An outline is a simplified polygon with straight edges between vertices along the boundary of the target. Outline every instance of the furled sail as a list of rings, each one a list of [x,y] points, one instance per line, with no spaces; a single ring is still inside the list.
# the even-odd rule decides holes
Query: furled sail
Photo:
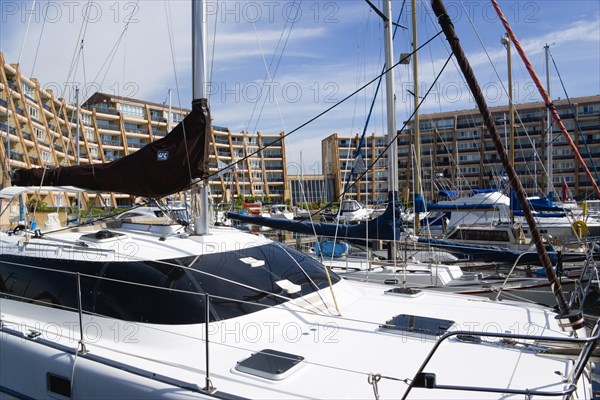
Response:
[[[246,223],[257,225],[304,234],[330,237],[334,237],[354,243],[365,245],[367,241],[382,240],[399,240],[403,229],[399,206],[394,207],[392,199],[392,194],[390,192],[388,205],[383,214],[372,220],[352,225],[329,223],[292,221],[268,217],[250,216],[231,212],[226,214],[228,218]],[[398,199],[397,194],[394,198]]]
[[[11,181],[13,186],[73,186],[94,191],[116,192],[152,198],[159,198],[188,189],[193,179],[205,179],[208,174],[208,154],[211,124],[210,112],[205,98],[193,101],[191,113],[169,133],[162,139],[150,143],[134,153],[108,163],[93,164],[48,168],[19,169],[15,171]]]

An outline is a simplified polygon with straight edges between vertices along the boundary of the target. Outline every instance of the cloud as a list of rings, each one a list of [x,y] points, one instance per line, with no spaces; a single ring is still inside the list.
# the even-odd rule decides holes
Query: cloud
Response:
[[[293,2],[222,1],[220,13],[209,12],[209,37],[216,31],[216,41],[210,43],[212,79],[211,105],[216,124],[227,126],[236,131],[243,129],[271,134],[291,130],[308,121],[381,72],[381,22],[363,1],[303,2],[300,17],[292,18]],[[42,85],[64,85],[67,80],[107,92],[161,103],[166,100],[168,88],[177,89],[173,104],[188,108],[191,100],[191,40],[189,1],[96,1],[84,26],[84,2],[40,1],[28,32],[21,60],[21,72],[38,78]],[[535,67],[543,76],[543,44],[553,42],[552,51],[571,96],[600,94],[599,58],[600,22],[597,5],[595,11],[565,18],[567,3],[551,2],[552,6],[537,8],[537,24],[516,24],[515,29]],[[286,140],[288,156],[302,152],[305,164],[320,163],[320,141],[334,132],[347,136],[362,131],[375,88],[373,84],[357,96],[295,133]],[[502,85],[506,86],[505,50],[498,42],[504,28],[496,21],[484,21],[478,14],[477,26],[488,51],[490,62],[466,18],[457,19],[456,27],[471,62],[492,106],[506,103]],[[461,75],[452,61],[423,106],[423,113],[474,108]],[[17,61],[27,26],[29,1],[5,1],[1,2],[0,48],[9,64]],[[424,95],[449,55],[441,36],[420,53],[420,94]],[[412,113],[411,68],[402,66],[395,71],[398,129]],[[385,106],[381,91],[367,132],[385,133]],[[514,53],[514,77],[521,94],[520,100],[528,99],[531,94],[523,89],[531,81]],[[428,14],[421,19],[420,42],[440,30],[434,19]],[[411,37],[401,29],[395,42],[396,60],[401,52],[409,52]],[[83,28],[85,32],[84,46],[74,75],[68,76],[69,70],[79,46],[78,35]],[[50,3],[59,6],[61,12],[51,14]],[[553,73],[554,92],[558,94],[559,82]],[[110,52],[122,35],[113,60]],[[521,9],[520,17],[529,16],[530,9]]]

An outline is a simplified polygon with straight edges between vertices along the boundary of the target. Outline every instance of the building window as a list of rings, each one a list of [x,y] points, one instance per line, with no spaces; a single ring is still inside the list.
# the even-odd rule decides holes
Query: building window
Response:
[[[91,115],[89,114],[82,113],[81,116],[82,120],[85,125],[92,125],[92,122]]]
[[[120,104],[119,109],[123,114],[135,117],[143,118],[144,116],[144,108],[140,106],[136,106],[127,104]]]
[[[54,194],[54,201],[56,206],[63,206],[64,199],[62,195],[60,195],[56,194],[55,196]]]
[[[39,113],[38,109],[30,105],[29,104],[28,109],[29,113],[31,117],[37,119],[39,115]]]
[[[45,164],[50,163],[51,163],[51,156],[49,152],[45,151],[41,151],[41,153],[42,159]]]

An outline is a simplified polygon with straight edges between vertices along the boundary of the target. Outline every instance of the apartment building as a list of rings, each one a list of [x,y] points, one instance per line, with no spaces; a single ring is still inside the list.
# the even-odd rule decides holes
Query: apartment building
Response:
[[[467,195],[473,188],[496,188],[503,184],[504,172],[496,150],[477,110],[466,110],[420,115],[421,154],[418,159],[414,153],[414,143],[413,126],[409,121],[406,132],[400,132],[397,138],[398,148],[398,190],[407,199],[413,192],[415,165],[420,165],[421,193],[428,199],[435,200],[439,189],[451,189]],[[596,197],[593,188],[581,165],[576,159],[573,151],[554,122],[549,139],[545,104],[540,102],[515,105],[514,145],[514,166],[528,194],[533,195],[545,194],[550,190],[559,192],[564,180],[574,198],[583,199]],[[600,166],[600,95],[573,98],[570,105],[564,98],[554,102],[560,116],[578,150],[593,175]],[[340,196],[348,180],[360,141],[359,136],[345,137],[334,134],[322,140],[323,174],[333,181],[334,197]],[[387,158],[384,154],[372,170],[358,180],[359,174],[354,173],[351,181],[355,183],[346,194],[369,203],[375,203],[384,199],[388,189]],[[362,163],[369,165],[384,151],[387,144],[386,136],[372,134],[365,139],[362,149],[363,162],[358,162],[359,170]],[[504,146],[510,150],[510,136],[509,111],[507,105],[490,108],[499,131],[504,137]],[[550,148],[552,181],[549,186],[548,161]]]
[[[132,153],[149,143],[163,137],[189,113],[189,109],[171,108],[167,105],[102,93],[95,93],[78,107],[57,96],[51,89],[44,89],[36,79],[22,75],[18,65],[6,63],[0,52],[0,152],[2,156],[2,187],[10,185],[10,171],[19,168],[24,168],[109,162]],[[282,133],[274,135],[254,134],[246,132],[234,133],[225,127],[213,126],[209,165],[211,175],[209,181],[213,201],[229,201],[232,196],[256,197],[281,202],[290,198],[285,163],[285,141]],[[110,193],[102,195],[97,203],[112,206],[127,206],[134,200],[126,195]],[[74,204],[65,194],[43,197],[49,206],[59,207]],[[217,172],[234,161],[240,162],[222,174]],[[94,200],[95,194],[85,200]]]

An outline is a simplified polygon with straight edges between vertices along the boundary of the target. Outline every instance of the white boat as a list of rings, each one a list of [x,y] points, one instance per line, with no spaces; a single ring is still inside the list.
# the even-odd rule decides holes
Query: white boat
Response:
[[[283,204],[275,204],[270,206],[270,217],[283,219],[292,220],[294,219],[294,215],[293,211],[291,211],[287,205]]]
[[[308,210],[301,208],[297,208],[299,207],[295,208],[293,212],[294,214],[294,219],[302,220],[306,220],[311,218],[311,212]]]
[[[324,398],[416,398],[497,399],[509,396],[536,398],[549,394],[565,397],[591,398],[591,386],[585,369],[597,336],[580,351],[582,341],[566,330],[577,328],[580,339],[584,334],[580,313],[558,316],[553,309],[512,302],[493,302],[485,299],[422,291],[385,290],[381,285],[344,281],[307,256],[273,241],[225,227],[208,227],[207,187],[193,185],[193,191],[201,193],[200,215],[194,214],[194,231],[160,222],[111,221],[51,232],[22,230],[0,233],[0,311],[0,393],[6,398],[99,398],[224,399],[257,398],[273,399]],[[143,166],[152,180],[153,193],[176,190],[185,176],[202,179],[208,170],[207,157],[184,162],[181,176],[171,169],[172,153],[157,158],[155,152],[185,128],[187,140],[209,137],[210,119],[206,98],[195,96],[191,114],[166,137],[134,153],[136,161],[148,154]],[[30,170],[15,171],[12,182],[41,181],[31,189],[38,190],[47,176],[59,182],[74,177],[98,190],[97,180],[114,191],[113,163],[89,169],[47,169],[42,175]],[[124,188],[139,196],[144,178]],[[387,26],[390,30],[390,2],[386,1]],[[203,15],[195,8],[192,13],[198,22]],[[169,179],[158,185],[161,170]],[[188,153],[192,158],[201,153],[196,147]]]
[[[344,224],[349,224],[363,222],[369,220],[371,217],[373,210],[364,206],[356,200],[351,199],[349,200],[344,200],[341,204],[337,213],[323,214],[324,220],[338,222]]]
[[[206,236],[180,234],[181,226],[160,224],[115,221],[33,236],[32,232],[0,233],[2,252],[0,270],[2,278],[0,364],[0,393],[19,398],[291,398],[370,398],[377,389],[381,399],[408,396],[420,398],[499,398],[512,391],[534,393],[575,390],[581,398],[590,398],[590,386],[585,375],[573,383],[565,379],[580,364],[550,354],[560,348],[549,340],[574,341],[571,334],[561,331],[554,310],[531,305],[430,292],[396,292],[383,286],[342,280],[332,273],[330,289],[324,268],[309,257],[270,240],[226,227],[216,227]],[[434,355],[423,376],[418,370],[430,355]],[[522,334],[541,336],[533,341]],[[486,388],[473,392],[466,387]],[[456,368],[456,359],[461,359],[461,368]]]
[[[431,211],[451,216],[442,225],[449,231],[459,226],[487,226],[510,221],[511,206],[509,197],[497,191],[475,192],[472,196],[442,201],[435,204]],[[575,208],[571,205],[565,209],[565,215],[550,214],[542,212],[534,212],[534,216],[542,234],[546,235],[557,243],[569,242],[577,238],[577,234],[582,228],[588,236],[600,236],[600,220],[589,215],[584,216],[581,209]],[[525,219],[521,216],[516,216],[515,221],[523,225],[524,235],[530,235]],[[529,200],[534,200],[538,197],[530,197]]]

